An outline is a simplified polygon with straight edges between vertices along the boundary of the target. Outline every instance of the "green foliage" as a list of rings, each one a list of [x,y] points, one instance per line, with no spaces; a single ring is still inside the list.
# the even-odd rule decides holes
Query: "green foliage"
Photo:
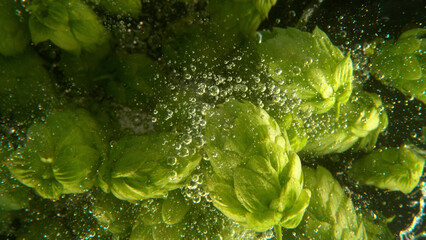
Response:
[[[335,46],[331,42],[326,34],[317,27],[312,34],[293,28],[274,28],[272,32],[262,31],[261,41],[258,45],[258,51],[264,60],[264,62],[268,67],[273,79],[278,83],[279,87],[286,97],[287,104],[296,101],[295,108],[299,108],[303,111],[317,113],[325,113],[335,106],[338,108],[343,104],[347,102],[352,92],[353,70],[352,62],[349,55],[344,56],[342,52]]]
[[[99,186],[106,192],[110,192],[119,199],[133,201],[151,198],[160,198],[165,196],[167,192],[182,187],[200,161],[201,156],[194,148],[184,143],[182,136],[172,133],[156,133],[148,135],[123,137],[113,145],[109,155],[109,159],[101,167],[99,174]]]
[[[261,232],[266,230],[276,225],[288,228],[295,228],[301,220],[304,212],[309,203],[310,191],[303,188],[303,177],[299,157],[290,148],[286,133],[281,132],[276,122],[263,110],[248,102],[242,102],[231,100],[213,111],[207,116],[206,135],[207,142],[205,148],[213,168],[213,173],[208,184],[208,188],[212,197],[214,205],[227,216],[250,229]]]
[[[0,3],[0,53],[4,56],[14,56],[23,53],[25,48],[29,45],[30,39],[27,23],[27,17],[22,8],[13,0],[5,0]]]
[[[426,41],[423,36],[426,36],[426,28],[418,28],[409,30],[401,34],[397,41],[394,44],[391,40],[383,41],[376,40],[377,49],[372,57],[372,74],[383,83],[390,85],[396,88],[400,91],[408,95],[416,98],[426,104],[426,76],[425,72],[426,60]]]
[[[82,109],[75,109],[71,108],[65,110],[52,112],[44,122],[34,123],[28,130],[25,146],[20,147],[9,157],[8,166],[13,176],[27,186],[34,188],[39,195],[45,198],[59,198],[61,194],[72,193],[80,193],[86,191],[92,187],[94,183],[96,171],[105,156],[105,147],[102,138],[99,134],[100,130],[97,123],[88,112]]]
[[[350,173],[353,177],[355,179],[363,184],[376,186],[376,187],[393,191],[400,191],[406,194],[412,192],[419,182],[421,177],[422,176],[426,158],[424,152],[422,154],[421,150],[417,149],[413,146],[404,145],[403,147],[397,148],[377,149],[354,163]]]

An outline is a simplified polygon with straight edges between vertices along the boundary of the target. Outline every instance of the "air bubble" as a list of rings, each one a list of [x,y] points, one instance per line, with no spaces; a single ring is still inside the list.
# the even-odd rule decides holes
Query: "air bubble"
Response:
[[[277,75],[281,75],[282,73],[282,69],[281,68],[277,68],[276,67],[275,72]]]
[[[167,164],[171,166],[172,166],[176,165],[177,161],[177,158],[173,156],[171,156],[167,158]]]
[[[173,170],[169,172],[169,180],[173,181],[177,180],[177,172]]]
[[[210,96],[218,96],[220,92],[219,88],[216,86],[213,86],[209,87],[209,92]]]

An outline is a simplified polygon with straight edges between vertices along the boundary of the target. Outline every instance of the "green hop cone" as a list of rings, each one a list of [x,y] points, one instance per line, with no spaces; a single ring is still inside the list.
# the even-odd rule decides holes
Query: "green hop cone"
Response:
[[[24,121],[39,115],[45,110],[50,108],[55,101],[55,92],[47,71],[43,66],[44,62],[34,51],[28,51],[23,55],[6,58],[0,56],[0,110],[1,114],[0,118],[12,118],[19,121]]]
[[[274,226],[282,226],[286,228],[295,228],[301,220],[310,198],[310,191],[303,188],[303,176],[299,157],[289,148],[289,143],[285,133],[281,132],[277,124],[263,109],[259,108],[248,102],[240,102],[236,100],[231,100],[213,111],[207,116],[206,135],[207,142],[205,148],[210,160],[213,172],[208,183],[208,187],[215,207],[227,216],[251,230],[260,232],[265,231]]]
[[[284,239],[299,239],[306,240],[310,239],[329,240],[351,240],[353,239],[364,240],[368,239],[366,231],[362,221],[357,215],[351,199],[346,196],[342,188],[338,182],[327,169],[320,166],[315,170],[307,167],[302,169],[305,177],[305,187],[311,190],[312,194],[309,206],[301,223],[296,229],[283,232]]]
[[[30,39],[25,12],[19,5],[16,1],[12,0],[5,0],[0,3],[0,53],[4,56],[14,56],[23,53],[24,49],[29,45]]]
[[[98,183],[105,192],[111,192],[118,198],[123,200],[134,201],[151,198],[160,198],[165,196],[169,191],[182,187],[190,176],[191,172],[197,167],[202,156],[190,145],[185,144],[182,136],[174,133],[154,133],[156,134],[137,136],[130,136],[122,138],[114,144],[109,154],[109,160],[101,168]]]
[[[67,51],[76,55],[80,55],[81,51],[84,50],[91,52],[104,47],[108,40],[108,35],[106,30],[99,20],[97,16],[90,7],[80,0],[35,0],[26,8],[30,11],[29,26],[32,40],[35,44],[49,40],[59,47]]]
[[[354,163],[350,173],[358,181],[363,184],[376,186],[376,187],[393,191],[400,191],[408,195],[418,184],[423,173],[423,169],[426,161],[425,153],[413,146],[405,145],[399,148],[378,149],[367,155]]]
[[[339,106],[347,102],[352,92],[353,70],[352,62],[349,55],[344,56],[342,52],[333,44],[324,32],[317,28],[312,33],[304,32],[294,28],[274,28],[272,32],[261,31],[261,39],[258,45],[258,51],[267,66],[272,77],[276,82],[280,89],[281,98],[287,105],[292,104],[299,109],[306,112],[321,113],[325,113],[335,106]]]
[[[211,0],[207,7],[210,17],[210,21],[214,28],[215,26],[220,34],[224,32],[229,33],[228,37],[239,33],[248,36],[255,35],[256,31],[263,20],[267,18],[270,9],[275,5],[277,0]]]
[[[426,35],[426,28],[409,30],[401,34],[401,35],[395,43],[388,41],[383,42],[383,44],[377,44],[376,53],[371,55],[372,61],[372,74],[379,80],[385,84],[393,86],[403,93],[416,98],[426,104],[426,75],[424,69],[426,66],[426,39],[424,38]]]
[[[59,110],[53,112],[46,118],[44,122],[35,123],[28,130],[25,146],[19,147],[9,158],[8,166],[13,176],[25,185],[34,188],[37,193],[43,197],[55,199],[59,198],[61,194],[74,193],[81,193],[91,188],[95,181],[95,175],[100,163],[104,157],[105,146],[99,133],[100,129],[97,123],[87,111],[82,109],[71,109]]]
[[[325,114],[312,115],[315,117],[306,119],[307,124],[302,129],[308,137],[307,143],[301,152],[316,155],[323,155],[331,153],[340,153],[352,148],[373,150],[379,134],[386,129],[388,122],[387,114],[378,95],[372,93],[360,92],[358,94],[354,94],[348,102],[341,107],[339,118],[335,118],[337,109],[334,109]]]

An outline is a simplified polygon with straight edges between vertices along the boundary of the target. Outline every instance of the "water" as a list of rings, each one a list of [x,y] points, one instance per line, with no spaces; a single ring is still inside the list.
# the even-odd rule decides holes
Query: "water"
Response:
[[[338,114],[317,118],[314,112],[299,107],[306,103],[305,92],[298,92],[298,77],[304,76],[306,70],[322,64],[315,54],[304,57],[287,69],[278,67],[268,68],[269,59],[257,55],[253,47],[268,41],[268,34],[257,32],[251,42],[239,47],[234,44],[242,39],[232,34],[232,29],[223,29],[224,35],[204,35],[198,29],[207,29],[210,13],[204,10],[209,1],[142,1],[143,14],[115,13],[97,1],[87,1],[107,31],[113,33],[110,48],[105,47],[92,54],[83,53],[81,59],[61,48],[61,43],[53,39],[28,46],[40,60],[34,61],[30,55],[22,65],[34,63],[34,67],[14,74],[30,73],[29,78],[43,77],[29,85],[30,91],[19,94],[20,87],[0,83],[1,104],[7,106],[7,111],[0,113],[1,167],[2,174],[7,174],[10,161],[5,156],[25,147],[28,130],[33,123],[46,121],[48,113],[67,106],[82,107],[94,115],[102,129],[102,138],[111,146],[106,149],[121,147],[117,142],[125,135],[145,135],[160,132],[179,132],[179,141],[172,143],[168,140],[162,142],[156,153],[161,153],[170,143],[174,148],[162,159],[157,159],[159,168],[151,169],[152,163],[140,167],[139,161],[131,161],[115,174],[123,177],[120,187],[109,182],[117,196],[133,189],[135,182],[160,185],[167,181],[175,183],[183,179],[179,184],[157,194],[158,199],[122,201],[107,192],[106,187],[98,182],[111,180],[93,177],[101,172],[106,177],[111,169],[95,164],[84,177],[89,183],[82,181],[78,193],[68,188],[57,200],[43,199],[35,191],[16,182],[13,188],[24,188],[31,192],[24,195],[24,208],[11,211],[0,210],[0,239],[16,239],[17,235],[35,239],[41,237],[47,239],[131,239],[132,228],[149,228],[148,232],[158,234],[157,239],[179,237],[208,239],[209,234],[219,232],[224,239],[275,239],[275,233],[272,228],[262,233],[253,233],[231,220],[213,206],[214,199],[208,190],[207,184],[213,171],[211,165],[221,154],[214,152],[209,156],[204,152],[207,142],[220,141],[220,136],[212,136],[206,140],[205,131],[210,110],[234,98],[247,100],[271,113],[278,106],[283,116],[297,109],[301,119],[293,125],[312,133],[327,126],[328,122],[338,120]],[[278,1],[258,29],[291,26],[310,33],[318,25],[345,56],[350,53],[354,69],[353,91],[363,90],[379,95],[383,104],[379,110],[388,113],[389,125],[379,136],[376,147],[397,147],[409,143],[425,150],[426,143],[424,134],[426,108],[424,103],[379,82],[381,77],[371,75],[371,62],[366,54],[373,48],[370,42],[379,37],[385,39],[397,38],[402,31],[426,25],[423,1],[416,0],[401,2],[396,0],[371,2],[359,1],[336,2],[326,0],[322,1]],[[421,177],[419,185],[411,194],[383,190],[354,183],[348,176],[353,161],[365,156],[366,152],[351,150],[341,153],[315,157],[301,151],[300,155],[303,165],[313,167],[320,165],[326,167],[339,182],[346,195],[350,196],[356,208],[370,211],[373,219],[386,219],[391,233],[402,240],[425,238],[425,176]],[[168,221],[176,220],[176,224],[157,223],[162,206],[177,206],[184,203],[190,207],[169,209]],[[183,159],[200,154],[198,162],[184,178]],[[28,21],[29,16],[25,9],[32,1],[20,1],[16,12],[21,22]],[[0,57],[0,71],[8,70],[13,58]],[[128,147],[124,152],[136,150],[134,156],[146,156],[142,149]],[[43,225],[55,230],[38,235]],[[44,193],[44,181],[32,186]],[[236,128],[233,124],[225,122],[222,129]],[[301,135],[289,131],[289,138],[294,139]],[[17,79],[18,84],[28,77],[24,74]],[[136,189],[137,194],[143,191],[152,191],[152,189]],[[54,160],[49,157],[47,161],[42,164],[51,164]],[[53,173],[42,175],[51,180]],[[46,79],[51,79],[52,85],[46,84]],[[5,76],[0,74],[0,80],[4,82]],[[342,124],[344,130],[351,124]],[[37,235],[28,235],[29,229]],[[18,102],[27,97],[30,101]],[[366,123],[369,119],[365,117],[361,122]],[[295,232],[291,235],[301,236]],[[278,119],[283,122],[289,119]]]

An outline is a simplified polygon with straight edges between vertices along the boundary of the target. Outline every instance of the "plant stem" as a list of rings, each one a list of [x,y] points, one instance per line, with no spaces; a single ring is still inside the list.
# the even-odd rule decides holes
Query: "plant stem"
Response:
[[[275,235],[277,240],[282,240],[282,233],[281,226],[279,225],[275,225],[274,230],[275,228]]]

